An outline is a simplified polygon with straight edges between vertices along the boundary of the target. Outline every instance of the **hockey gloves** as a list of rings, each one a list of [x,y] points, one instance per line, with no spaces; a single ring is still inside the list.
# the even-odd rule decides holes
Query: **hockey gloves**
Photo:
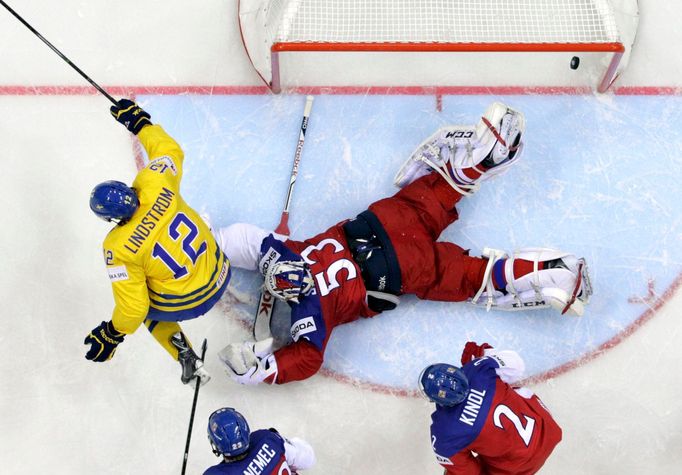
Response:
[[[122,99],[118,101],[118,105],[111,106],[110,110],[115,119],[126,127],[131,132],[136,135],[137,135],[142,128],[147,125],[152,125],[150,118],[150,114],[145,111],[134,102],[128,99]]]
[[[91,346],[85,357],[86,359],[97,362],[103,362],[112,358],[119,343],[123,342],[125,334],[117,332],[111,321],[107,322],[103,322],[93,330],[85,337],[84,344],[90,344]]]
[[[474,342],[466,342],[461,358],[461,364],[464,365],[472,361],[477,358],[484,356],[484,350],[488,349],[493,347],[487,343],[484,343],[480,345]]]
[[[245,385],[254,385],[264,382],[272,384],[276,381],[277,373],[277,363],[273,353],[273,338],[271,337],[257,342],[249,341],[241,343],[234,343],[229,345],[219,352],[218,356],[223,363],[228,376],[236,382]]]

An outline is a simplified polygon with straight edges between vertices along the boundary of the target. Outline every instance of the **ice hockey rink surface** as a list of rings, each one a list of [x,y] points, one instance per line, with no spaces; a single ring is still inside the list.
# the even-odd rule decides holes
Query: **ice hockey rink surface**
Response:
[[[680,316],[682,175],[682,100],[677,88],[681,62],[661,61],[662,74],[641,72],[633,55],[629,94],[442,94],[372,93],[344,94],[318,87],[293,200],[290,224],[293,238],[306,238],[364,210],[370,202],[394,193],[393,175],[416,146],[441,125],[474,123],[491,100],[500,100],[525,112],[527,124],[525,157],[505,175],[484,183],[480,191],[459,203],[460,218],[441,237],[479,254],[485,245],[511,251],[528,246],[555,247],[587,258],[595,292],[583,318],[563,317],[554,312],[487,312],[464,303],[422,302],[407,296],[396,311],[336,328],[330,342],[323,371],[307,381],[281,386],[243,387],[229,381],[215,355],[226,343],[249,338],[259,277],[238,270],[220,304],[202,318],[182,324],[195,346],[208,339],[207,367],[214,379],[200,391],[187,473],[201,473],[216,462],[205,436],[206,417],[215,409],[228,405],[242,411],[253,428],[277,427],[283,434],[307,439],[315,449],[319,463],[305,474],[441,474],[431,450],[429,436],[431,405],[414,393],[418,371],[431,362],[457,362],[464,342],[474,340],[518,351],[527,363],[527,385],[539,394],[563,429],[564,438],[541,471],[547,474],[674,474],[682,471],[682,404],[679,400]],[[179,368],[143,329],[125,339],[111,362],[96,365],[84,359],[83,337],[100,321],[109,319],[113,301],[99,249],[110,226],[96,219],[86,206],[91,187],[104,179],[131,181],[144,159],[131,136],[108,115],[109,101],[83,87],[82,79],[0,8],[0,38],[7,67],[0,70],[0,135],[3,139],[1,187],[5,227],[0,243],[3,298],[0,416],[2,423],[0,472],[11,474],[57,473],[168,474],[180,472],[193,391],[179,382]],[[132,1],[108,8],[91,2],[66,1],[58,8],[27,1],[13,5],[73,60],[119,97],[130,94],[181,144],[186,154],[182,196],[218,227],[245,221],[270,229],[277,224],[285,196],[305,94],[270,95],[261,88],[236,40],[233,5],[210,0],[198,11],[187,12],[183,1],[151,2],[137,11]],[[651,62],[656,38],[644,36],[640,62]],[[137,24],[117,33],[115,24],[128,21]],[[659,18],[676,10],[659,7]]]

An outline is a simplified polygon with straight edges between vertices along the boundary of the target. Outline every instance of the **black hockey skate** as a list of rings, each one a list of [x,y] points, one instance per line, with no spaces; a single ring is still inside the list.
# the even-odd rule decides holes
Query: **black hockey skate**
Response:
[[[185,336],[182,332],[176,332],[171,338],[170,342],[178,351],[178,360],[182,369],[181,380],[183,384],[187,384],[199,376],[202,385],[206,384],[210,379],[210,375],[203,367],[203,362],[190,346]]]

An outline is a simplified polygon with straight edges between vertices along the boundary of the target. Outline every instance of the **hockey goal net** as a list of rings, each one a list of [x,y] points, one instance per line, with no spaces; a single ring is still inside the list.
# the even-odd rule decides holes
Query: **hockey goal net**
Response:
[[[242,37],[249,56],[257,71],[274,92],[280,92],[279,54],[283,52],[358,51],[408,52],[600,52],[612,54],[597,88],[601,92],[605,91],[613,80],[625,49],[620,37],[610,0],[240,0],[239,12]]]

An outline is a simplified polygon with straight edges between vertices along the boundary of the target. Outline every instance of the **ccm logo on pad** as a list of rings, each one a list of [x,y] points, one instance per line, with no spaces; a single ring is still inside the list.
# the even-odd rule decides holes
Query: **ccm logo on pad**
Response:
[[[291,328],[291,336],[294,341],[298,341],[301,335],[313,332],[317,330],[313,317],[307,317],[297,321]]]

